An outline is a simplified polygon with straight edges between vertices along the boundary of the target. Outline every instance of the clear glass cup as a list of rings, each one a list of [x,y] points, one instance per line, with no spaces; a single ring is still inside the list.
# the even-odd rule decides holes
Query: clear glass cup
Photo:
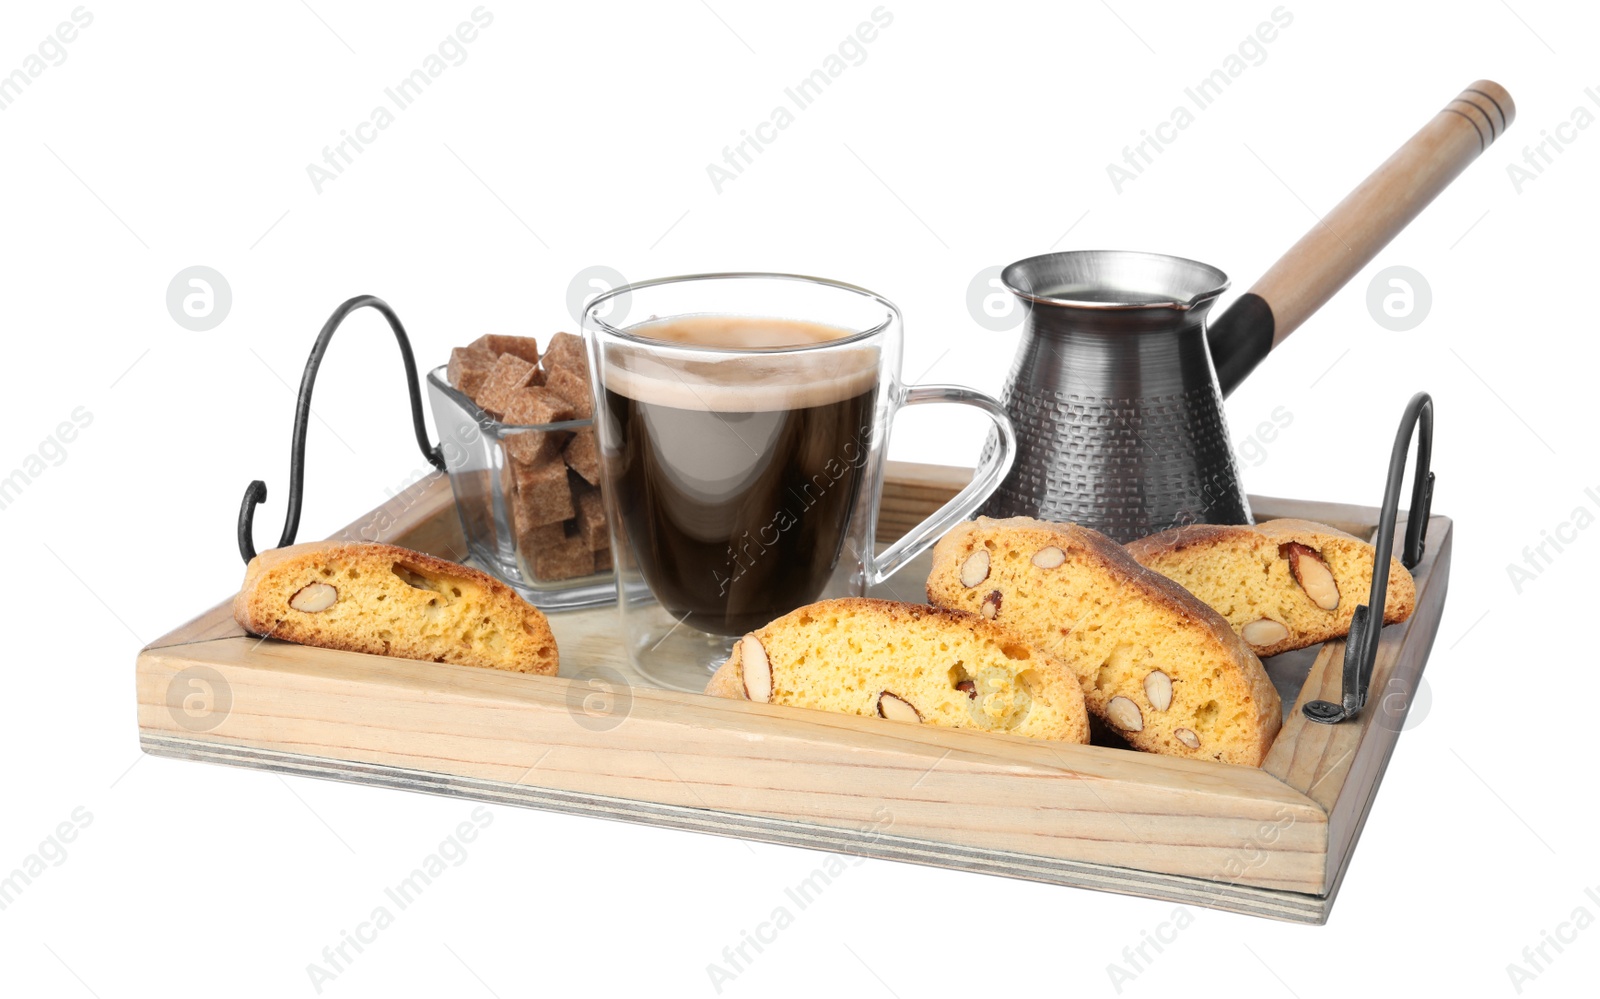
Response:
[[[902,316],[891,301],[860,287],[811,277],[764,273],[723,273],[667,278],[614,288],[589,303],[583,324],[597,395],[596,420],[624,643],[636,669],[662,686],[699,691],[741,635],[797,607],[827,597],[862,595],[930,547],[946,531],[975,512],[1008,473],[1015,453],[1013,429],[999,402],[981,392],[954,385],[905,386],[900,380]],[[873,546],[887,443],[894,415],[904,406],[938,402],[972,406],[992,420],[998,445],[983,456],[972,482],[938,511],[880,553]],[[719,346],[662,338],[686,323],[726,328]]]

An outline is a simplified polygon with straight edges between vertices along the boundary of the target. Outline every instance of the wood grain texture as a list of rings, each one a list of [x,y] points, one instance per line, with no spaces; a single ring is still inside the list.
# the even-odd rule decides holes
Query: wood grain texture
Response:
[[[356,783],[608,819],[777,844],[1159,899],[1293,922],[1318,923],[1325,921],[1332,899],[1328,897],[1195,880],[1106,865],[959,847],[901,836],[886,828],[875,828],[867,835],[858,830],[839,830],[807,821],[772,819],[587,794],[554,792],[530,785],[467,779],[438,773],[346,762],[299,754],[245,748],[187,738],[146,734],[140,739],[145,752],[165,757]]]
[[[1357,721],[1330,728],[1292,721],[1261,770],[1148,755],[1109,747],[1068,745],[734,701],[655,688],[634,671],[618,642],[611,608],[552,615],[563,664],[560,677],[539,677],[302,647],[240,634],[222,604],[140,652],[137,668],[138,715],[143,745],[152,753],[471,797],[1169,899],[1312,923],[1325,918],[1400,725],[1371,707]],[[382,520],[381,539],[451,557],[461,532],[443,479],[420,483],[340,533],[353,538]],[[1418,612],[1409,623],[1384,630],[1379,678],[1416,678],[1436,628],[1449,552],[1449,520],[1433,518],[1428,558],[1418,570]],[[919,520],[968,480],[969,470],[891,465],[884,494]],[[1256,499],[1257,510],[1330,520],[1369,535],[1376,510]],[[1314,661],[1303,700],[1338,682],[1332,646]]]
[[[887,813],[901,834],[984,848],[1227,881],[1238,850],[1265,824],[1292,820],[1292,833],[1267,864],[1241,873],[1241,884],[1306,891],[1321,889],[1321,809],[1260,770],[924,726],[890,726],[873,719],[711,698],[623,681],[621,663],[587,661],[565,677],[545,678],[231,638],[146,653],[139,676],[140,727],[146,733],[189,735],[182,704],[194,686],[179,676],[194,666],[215,670],[228,691],[229,708],[205,738],[240,745],[559,790],[813,822],[845,829],[871,829]],[[590,625],[582,612],[557,618],[569,626],[557,642]],[[615,714],[586,714],[584,701],[608,701]]]

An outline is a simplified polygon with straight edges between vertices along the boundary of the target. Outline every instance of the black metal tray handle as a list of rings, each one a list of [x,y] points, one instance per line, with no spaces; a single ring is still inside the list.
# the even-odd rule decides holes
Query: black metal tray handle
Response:
[[[446,465],[440,447],[429,443],[424,420],[419,376],[408,337],[396,313],[385,301],[373,295],[360,295],[345,301],[332,314],[317,337],[304,371],[297,398],[291,453],[289,495],[284,528],[276,547],[293,545],[298,530],[304,486],[306,436],[311,410],[311,400],[319,366],[335,331],[350,314],[364,307],[371,307],[383,315],[394,333],[403,359],[408,385],[412,420],[419,449],[432,466],[443,471]],[[237,537],[240,554],[247,563],[257,555],[253,540],[253,519],[256,506],[267,499],[267,487],[262,480],[253,480],[245,492],[237,521]]]
[[[1302,713],[1312,721],[1331,725],[1358,716],[1367,701],[1384,615],[1388,577],[1399,498],[1410,444],[1420,422],[1411,502],[1401,562],[1408,569],[1414,568],[1422,558],[1436,475],[1430,469],[1433,426],[1432,397],[1421,391],[1409,400],[1394,441],[1375,547],[1373,578],[1368,602],[1356,607],[1346,641],[1340,704],[1319,699],[1305,704]]]

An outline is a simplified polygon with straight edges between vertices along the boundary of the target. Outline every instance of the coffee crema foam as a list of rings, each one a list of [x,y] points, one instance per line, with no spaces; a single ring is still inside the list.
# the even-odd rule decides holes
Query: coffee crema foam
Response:
[[[880,349],[874,345],[831,350],[783,349],[814,347],[855,335],[855,331],[810,321],[753,316],[705,314],[636,323],[625,331],[628,335],[657,342],[663,347],[699,347],[731,351],[731,356],[703,361],[684,351],[665,356],[642,346],[611,342],[603,347],[603,380],[608,390],[645,403],[687,410],[735,413],[783,411],[837,403],[871,390],[877,384]]]

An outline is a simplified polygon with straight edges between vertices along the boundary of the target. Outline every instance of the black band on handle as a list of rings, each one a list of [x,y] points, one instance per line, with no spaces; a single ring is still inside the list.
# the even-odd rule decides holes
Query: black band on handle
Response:
[[[1257,294],[1247,292],[1209,324],[1207,337],[1221,393],[1225,398],[1247,377],[1272,349],[1275,332],[1275,321],[1270,304]]]

